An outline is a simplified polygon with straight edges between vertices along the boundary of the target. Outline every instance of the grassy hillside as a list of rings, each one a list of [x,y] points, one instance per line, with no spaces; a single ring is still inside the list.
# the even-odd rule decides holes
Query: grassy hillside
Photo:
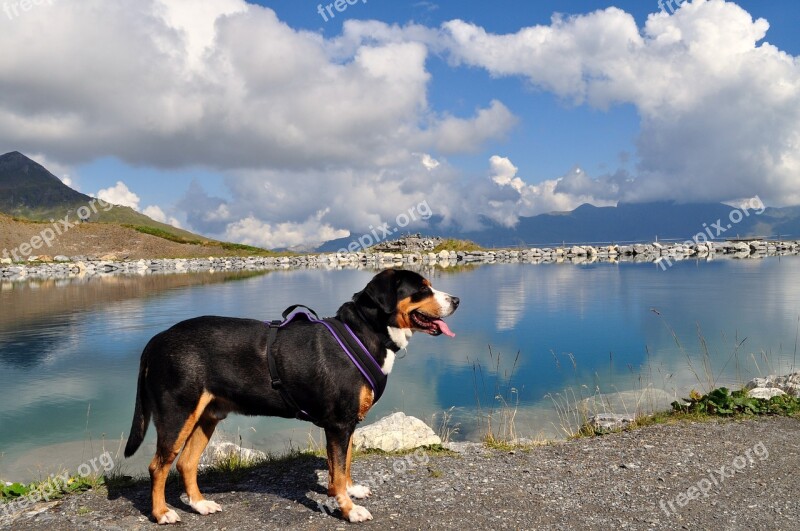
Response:
[[[91,225],[111,224],[134,230],[139,233],[163,239],[176,244],[207,247],[233,254],[268,255],[270,251],[255,247],[218,241],[156,221],[128,207],[106,204],[72,189],[42,166],[19,152],[11,152],[0,156],[0,215],[5,214],[18,221],[40,222],[49,224],[54,220],[62,220],[68,217],[70,222],[76,222],[83,216]],[[26,232],[25,226],[16,226],[17,231]],[[98,231],[103,234],[112,234],[105,231]]]

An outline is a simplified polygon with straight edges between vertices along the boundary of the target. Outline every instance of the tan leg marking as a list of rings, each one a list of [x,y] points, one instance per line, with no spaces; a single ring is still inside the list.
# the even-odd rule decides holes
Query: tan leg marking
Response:
[[[220,506],[214,502],[205,499],[201,493],[197,484],[198,466],[202,455],[216,427],[218,420],[208,415],[203,415],[196,425],[194,430],[187,441],[181,453],[177,463],[177,469],[181,474],[190,505],[195,511],[202,515],[211,514],[222,510]]]
[[[360,397],[359,410],[358,417],[359,421],[363,421],[368,412],[371,408],[374,402],[374,393],[370,387],[365,385],[361,388]]]
[[[170,468],[181,449],[194,430],[197,423],[206,407],[214,398],[211,393],[203,392],[193,413],[188,417],[168,455],[161,455],[160,448],[156,449],[156,454],[149,466],[151,481],[152,514],[158,524],[171,524],[180,521],[179,515],[167,506],[165,498],[165,487]]]
[[[357,485],[353,482],[351,474],[351,469],[353,446],[353,437],[351,436],[348,447],[345,472],[347,481],[346,482],[348,495],[357,499],[364,499],[372,495],[371,490],[368,486],[361,485]]]
[[[347,448],[344,448],[343,441],[338,440],[326,431],[329,468],[329,482],[328,495],[336,499],[345,520],[352,522],[363,522],[372,519],[372,515],[364,507],[354,504],[348,492],[349,467],[352,455],[352,435],[347,443]]]

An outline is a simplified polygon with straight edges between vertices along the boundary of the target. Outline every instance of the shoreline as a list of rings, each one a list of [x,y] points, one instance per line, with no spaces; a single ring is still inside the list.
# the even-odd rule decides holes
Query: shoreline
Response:
[[[635,529],[715,528],[748,529],[790,529],[800,516],[800,507],[788,488],[797,457],[795,441],[800,429],[797,418],[767,417],[737,421],[683,422],[535,447],[524,451],[506,451],[477,446],[455,453],[426,452],[420,466],[400,455],[368,454],[353,460],[353,477],[359,482],[370,476],[381,478],[369,499],[363,502],[376,519],[371,525],[400,529],[489,527],[604,530],[614,526]],[[201,486],[208,497],[224,505],[224,512],[201,517],[181,501],[181,482],[170,482],[167,491],[168,501],[179,513],[186,529],[231,528],[252,531],[268,528],[295,529],[340,529],[346,524],[335,510],[327,510],[327,468],[324,458],[306,454],[291,460],[271,462],[241,473],[203,476]],[[0,528],[31,530],[50,528],[93,529],[110,527],[147,530],[156,527],[149,517],[149,486],[146,482],[108,486],[38,504],[0,520]],[[701,490],[713,469],[717,483],[705,491]]]
[[[377,252],[325,253],[289,256],[224,257],[128,260],[114,256],[31,257],[27,263],[0,262],[0,282],[33,279],[65,279],[92,276],[123,275],[138,275],[240,271],[244,272],[299,268],[382,268],[400,266],[435,266],[446,267],[503,263],[524,263],[532,265],[554,263],[588,264],[593,263],[653,263],[665,270],[677,262],[689,259],[709,261],[719,258],[754,259],[776,256],[795,256],[800,254],[800,240],[779,241],[767,240],[713,242],[688,245],[684,243],[666,244],[661,243],[599,246],[532,247],[494,250],[422,252]]]

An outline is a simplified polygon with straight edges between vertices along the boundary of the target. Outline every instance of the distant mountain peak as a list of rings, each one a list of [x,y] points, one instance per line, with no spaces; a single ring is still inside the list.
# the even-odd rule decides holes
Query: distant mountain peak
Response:
[[[58,178],[41,165],[18,151],[13,151],[0,156],[0,212],[15,216],[36,219],[46,218],[52,214],[57,214],[88,203],[91,198],[67,186]]]

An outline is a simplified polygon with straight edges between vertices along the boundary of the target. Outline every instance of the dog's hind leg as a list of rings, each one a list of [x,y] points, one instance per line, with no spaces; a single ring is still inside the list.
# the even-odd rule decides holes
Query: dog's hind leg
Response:
[[[215,398],[209,392],[202,393],[194,410],[190,412],[181,425],[181,420],[177,418],[175,412],[180,411],[178,405],[168,409],[159,408],[163,411],[171,411],[170,415],[160,412],[156,419],[157,435],[157,445],[156,454],[149,467],[151,480],[152,514],[156,522],[160,524],[172,524],[181,520],[178,514],[167,506],[165,496],[165,486],[171,465],[194,430],[206,407]]]
[[[349,472],[352,455],[352,437],[354,426],[344,429],[325,428],[327,447],[329,474],[329,480],[328,495],[335,498],[342,512],[343,518],[351,522],[361,522],[372,520],[372,516],[365,507],[354,504],[348,492]]]
[[[353,498],[360,499],[364,499],[368,497],[372,494],[371,489],[365,485],[358,485],[354,484],[351,474],[352,451],[353,445],[353,437],[351,434],[348,446],[345,475],[346,473],[347,487],[347,493]]]
[[[199,489],[197,481],[198,466],[202,455],[216,427],[218,420],[207,414],[203,414],[186,443],[177,463],[177,468],[181,475],[189,501],[189,505],[197,512],[202,515],[212,514],[222,510],[219,504],[204,498]]]

